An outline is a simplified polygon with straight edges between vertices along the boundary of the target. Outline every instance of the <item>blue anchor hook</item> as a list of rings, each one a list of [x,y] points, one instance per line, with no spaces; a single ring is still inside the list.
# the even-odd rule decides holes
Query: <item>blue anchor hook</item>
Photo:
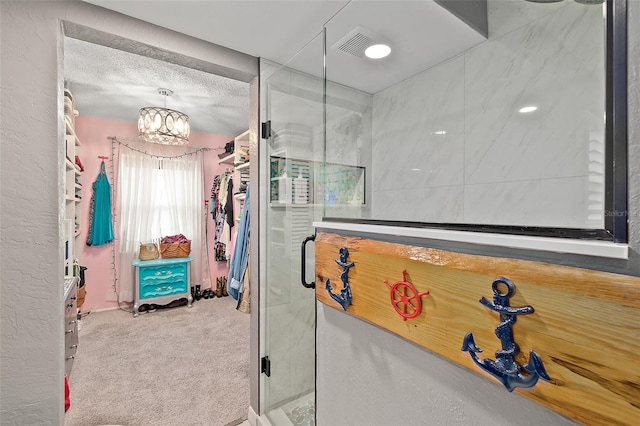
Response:
[[[500,314],[501,323],[495,328],[495,334],[502,342],[502,350],[495,352],[496,360],[486,359],[480,359],[476,353],[483,352],[475,343],[472,333],[466,333],[461,350],[469,353],[475,364],[499,380],[510,392],[519,387],[524,388],[533,387],[539,379],[549,381],[551,380],[544,367],[542,360],[536,352],[531,349],[529,361],[524,367],[528,375],[522,374],[521,367],[514,358],[520,351],[518,345],[514,342],[512,325],[516,322],[517,315],[524,315],[533,313],[533,307],[529,306],[515,308],[509,306],[509,300],[515,292],[515,288],[512,282],[506,278],[497,278],[492,285],[494,296],[493,303],[483,297],[479,301],[486,307]],[[498,287],[499,284],[504,284],[508,289],[503,294]]]
[[[341,275],[341,280],[343,284],[343,287],[339,294],[334,294],[331,290],[330,280],[327,279],[325,287],[331,298],[341,305],[344,311],[346,311],[352,300],[352,295],[350,286],[348,282],[348,275],[349,269],[355,265],[354,262],[346,262],[349,255],[349,251],[345,246],[339,249],[339,258],[334,261],[344,269]]]

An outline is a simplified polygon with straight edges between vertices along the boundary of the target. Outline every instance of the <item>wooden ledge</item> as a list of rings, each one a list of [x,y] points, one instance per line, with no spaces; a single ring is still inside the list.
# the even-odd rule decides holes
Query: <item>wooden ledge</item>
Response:
[[[533,306],[533,314],[519,316],[513,327],[514,339],[522,352],[515,358],[521,365],[526,363],[530,350],[535,350],[540,356],[552,381],[539,381],[534,388],[518,388],[515,392],[585,424],[635,424],[640,415],[640,278],[537,262],[471,255],[319,232],[315,242],[317,300],[342,312],[343,308],[329,296],[325,288],[326,280],[330,280],[335,294],[343,287],[340,278],[343,269],[335,263],[341,247],[347,247],[350,253],[348,260],[355,263],[348,273],[353,299],[346,313],[375,324],[498,383],[493,377],[476,366],[466,352],[461,351],[463,337],[471,331],[484,357],[495,358],[493,353],[502,347],[494,331],[500,320],[499,315],[478,302],[481,297],[492,299],[492,282],[499,277],[506,277],[515,284],[515,295],[510,299],[512,307]],[[407,270],[407,279],[418,292],[430,292],[421,298],[422,310],[419,316],[405,321],[391,305],[389,286],[383,282],[393,283],[402,280],[402,270]]]

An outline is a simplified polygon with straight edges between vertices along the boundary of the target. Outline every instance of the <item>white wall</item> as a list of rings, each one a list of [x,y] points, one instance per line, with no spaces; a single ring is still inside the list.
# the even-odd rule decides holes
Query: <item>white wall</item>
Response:
[[[63,145],[63,62],[61,20],[67,20],[84,26],[81,31],[102,30],[100,36],[124,42],[128,48],[144,45],[149,53],[170,51],[182,53],[186,59],[182,65],[188,66],[190,59],[209,62],[213,59],[228,70],[236,69],[245,77],[257,74],[257,62],[255,58],[207,43],[82,2],[74,1],[1,1],[0,9],[2,49],[1,54],[1,115],[2,119],[1,218],[1,354],[1,373],[0,418],[3,425],[63,425],[63,389],[64,353],[62,260],[63,256],[62,231],[64,150]]]
[[[375,94],[373,104],[373,218],[433,222],[587,228],[602,228],[604,224],[603,184],[604,136],[604,22],[602,5],[583,5],[568,1],[551,5],[516,1],[490,0],[488,4],[489,39],[457,57]],[[526,114],[518,113],[520,107],[535,104],[539,110]],[[395,208],[400,202],[408,208]]]
[[[64,131],[61,126],[62,114],[58,107],[62,98],[62,84],[61,63],[58,59],[62,48],[55,12],[51,17],[38,13],[28,16],[25,12],[29,5],[1,2],[2,76],[2,189],[2,244],[2,298],[1,421],[7,425],[62,424],[63,408],[63,318],[61,228],[63,186],[62,166],[64,159],[61,149]]]
[[[318,302],[317,354],[317,425],[421,426],[426,425],[566,425],[574,423],[516,394],[507,392],[504,387],[405,341],[399,337]]]

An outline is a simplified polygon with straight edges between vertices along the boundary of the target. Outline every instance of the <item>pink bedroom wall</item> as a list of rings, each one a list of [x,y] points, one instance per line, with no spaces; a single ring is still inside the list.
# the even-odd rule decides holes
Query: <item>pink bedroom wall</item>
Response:
[[[81,176],[82,189],[81,216],[81,241],[85,242],[89,219],[89,206],[92,193],[92,185],[99,172],[101,160],[98,156],[106,156],[110,159],[105,161],[109,181],[113,185],[112,177],[113,173],[111,160],[112,148],[109,136],[134,137],[138,135],[137,124],[133,123],[79,115],[75,120],[75,131],[81,142],[79,157],[85,169]],[[85,279],[87,288],[86,299],[80,310],[84,311],[117,308],[117,303],[115,299],[112,243],[101,246],[87,246],[83,244],[80,264],[87,267]],[[204,191],[202,201],[209,200],[214,177],[225,170],[225,165],[218,165],[218,153],[222,152],[224,145],[234,137],[192,131],[190,135],[190,146],[212,148],[204,153]],[[215,289],[216,277],[229,275],[226,262],[216,262],[214,246],[214,222],[208,214],[207,225],[207,240],[210,276]],[[114,206],[117,200],[113,200]]]

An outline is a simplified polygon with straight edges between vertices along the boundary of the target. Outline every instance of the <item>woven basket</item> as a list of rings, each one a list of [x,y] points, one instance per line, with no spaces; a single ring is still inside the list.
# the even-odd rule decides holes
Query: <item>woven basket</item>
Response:
[[[76,299],[77,304],[77,308],[81,308],[85,300],[86,296],[86,286],[82,286],[84,287],[79,288],[77,296],[77,301]]]
[[[158,259],[159,253],[157,245],[153,243],[141,243],[139,251],[139,260],[149,260]]]
[[[162,258],[181,258],[188,257],[190,253],[191,249],[191,243],[190,242],[186,243],[169,243],[171,244],[164,243],[160,243],[160,252]]]

